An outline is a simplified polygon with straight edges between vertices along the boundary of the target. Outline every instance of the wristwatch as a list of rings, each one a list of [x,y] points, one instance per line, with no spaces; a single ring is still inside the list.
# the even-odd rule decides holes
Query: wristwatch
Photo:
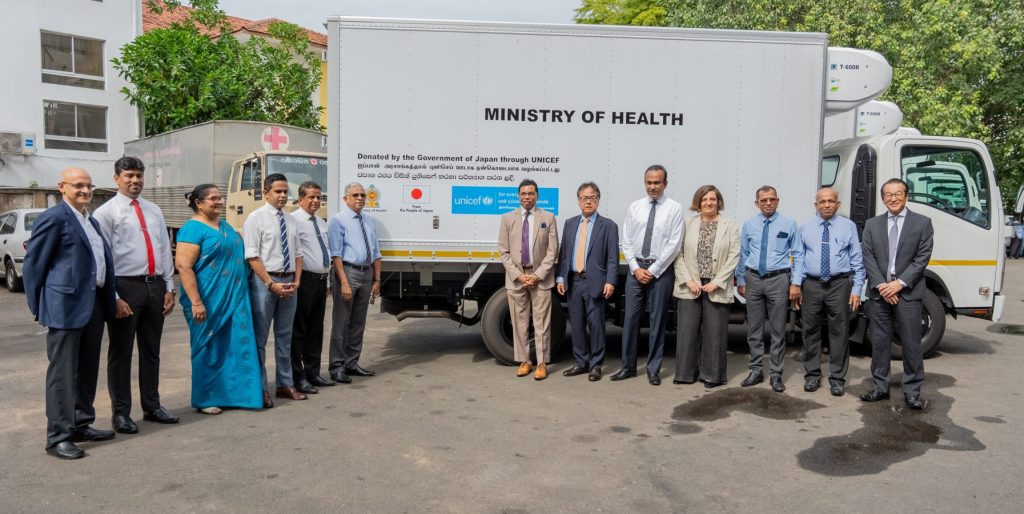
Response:
[[[272,280],[265,283],[265,284],[268,289],[275,283]]]

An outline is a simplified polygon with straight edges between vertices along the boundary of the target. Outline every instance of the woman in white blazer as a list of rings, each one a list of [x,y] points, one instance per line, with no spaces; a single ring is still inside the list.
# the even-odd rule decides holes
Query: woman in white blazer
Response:
[[[713,388],[726,382],[726,358],[729,306],[734,300],[734,273],[739,261],[740,244],[739,227],[735,221],[720,214],[724,207],[724,200],[719,190],[713,185],[703,185],[695,192],[690,209],[698,213],[687,221],[682,249],[674,263],[675,277],[674,296],[678,299],[676,368],[673,384],[691,384],[698,380],[703,381],[706,388]]]

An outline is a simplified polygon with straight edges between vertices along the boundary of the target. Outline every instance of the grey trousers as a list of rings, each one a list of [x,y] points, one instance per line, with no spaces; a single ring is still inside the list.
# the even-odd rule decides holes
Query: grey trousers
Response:
[[[848,276],[823,283],[816,278],[807,276],[802,283],[801,319],[803,331],[803,343],[805,378],[820,377],[823,324],[827,324],[830,352],[829,357],[830,371],[829,380],[830,384],[844,384],[849,362],[848,330],[849,316],[849,301],[853,280]]]
[[[103,300],[97,293],[91,318],[85,326],[77,329],[63,329],[49,328],[47,336],[47,354],[49,363],[46,374],[45,407],[47,422],[46,449],[71,438],[74,432],[84,430],[95,421],[95,411],[93,405],[96,393],[104,324],[102,308]]]
[[[273,388],[269,386],[266,365],[266,350],[272,323],[274,336],[275,380],[278,388],[295,386],[292,374],[291,349],[292,332],[297,301],[295,296],[280,298],[270,293],[267,287],[253,272],[250,276],[250,297],[257,351],[261,366],[261,378],[265,394],[273,396]],[[278,277],[270,276],[271,281],[278,283],[292,283],[292,277]]]
[[[899,336],[902,347],[903,365],[902,387],[904,395],[920,395],[922,384],[924,380],[923,353],[921,348],[922,326],[922,301],[906,301],[902,296],[896,305],[891,305],[883,300],[873,300],[869,301],[870,336],[872,347],[871,371],[875,384],[875,390],[888,393],[891,377],[891,343],[895,332]]]
[[[674,380],[690,383],[699,380],[715,384],[725,383],[726,379],[727,349],[729,305],[710,301],[706,293],[701,293],[700,297],[693,299],[679,299],[677,305],[677,344]]]
[[[345,272],[353,294],[351,300],[347,302],[342,299],[341,285],[336,273],[331,272],[332,293],[333,297],[332,326],[329,349],[329,372],[333,374],[351,369],[358,365],[363,343],[363,338],[370,297],[372,289],[373,272],[372,268],[362,271],[346,266]]]
[[[746,306],[748,326],[748,343],[750,350],[750,355],[748,367],[752,370],[764,370],[764,334],[766,327],[770,340],[769,373],[773,375],[781,375],[783,370],[785,347],[785,325],[789,306],[788,291],[790,283],[790,273],[785,273],[764,279],[748,270],[746,274]]]

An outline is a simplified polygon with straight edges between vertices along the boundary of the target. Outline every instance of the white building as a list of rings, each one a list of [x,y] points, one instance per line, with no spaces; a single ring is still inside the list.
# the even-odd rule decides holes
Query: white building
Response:
[[[107,188],[113,185],[113,162],[123,154],[123,143],[140,137],[140,123],[137,109],[129,104],[120,91],[127,83],[117,75],[110,61],[120,55],[120,48],[142,33],[141,0],[51,0],[27,2],[12,0],[0,0],[0,41],[0,67],[4,78],[0,103],[0,186],[56,186],[62,168],[79,166],[90,172],[96,185]]]

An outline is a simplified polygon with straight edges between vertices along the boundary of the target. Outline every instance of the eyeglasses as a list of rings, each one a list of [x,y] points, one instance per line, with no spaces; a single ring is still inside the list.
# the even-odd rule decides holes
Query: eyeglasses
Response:
[[[524,197],[530,197],[537,196],[537,192],[528,191],[530,192],[522,191],[518,193],[518,195]]]
[[[87,189],[91,191],[95,190],[96,186],[90,183],[77,183],[73,184],[64,182],[60,182],[59,184],[65,185],[77,190]]]
[[[906,192],[901,191],[893,193],[882,193],[882,200],[899,199],[906,197]]]
[[[365,198],[367,195],[364,193],[353,193],[348,195],[354,198]]]
[[[583,202],[593,202],[597,201],[600,197],[601,196],[579,196],[578,199]]]
[[[769,203],[776,203],[779,201],[778,198],[762,198],[756,202],[764,204]]]

